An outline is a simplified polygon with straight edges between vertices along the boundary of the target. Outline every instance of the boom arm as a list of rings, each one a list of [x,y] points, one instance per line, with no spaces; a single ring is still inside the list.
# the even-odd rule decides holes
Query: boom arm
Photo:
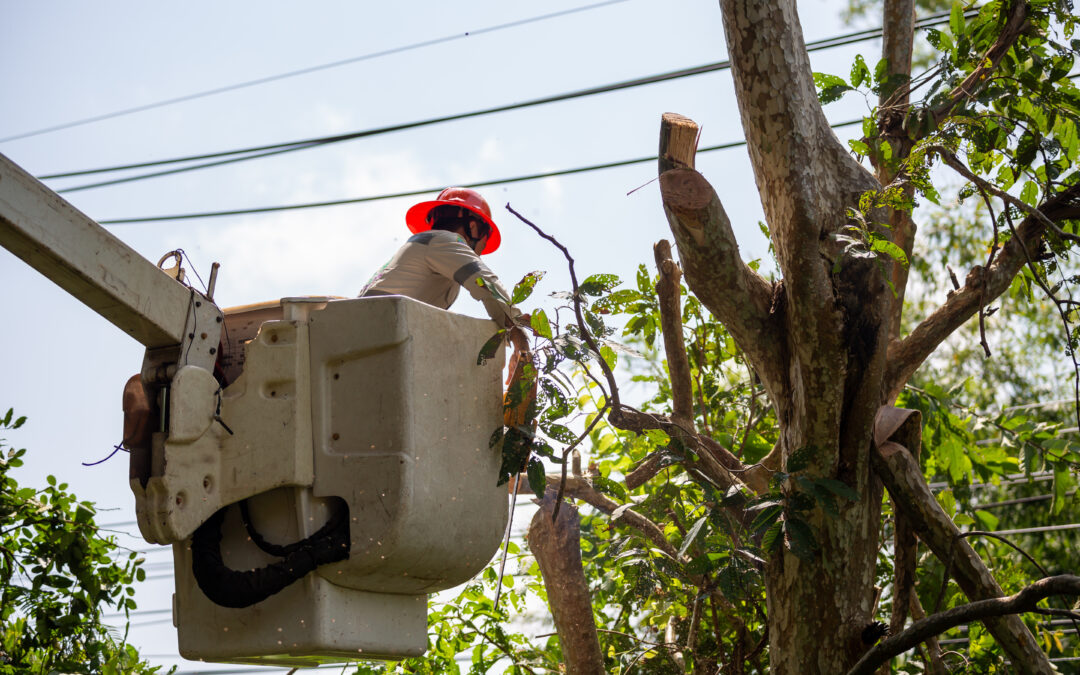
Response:
[[[184,351],[186,361],[211,371],[220,333],[220,310],[202,295],[178,282],[30,175],[4,155],[0,154],[0,244],[151,350],[178,346],[190,340]]]
[[[180,344],[183,340],[192,297],[191,290],[165,274],[156,266],[27,173],[4,155],[0,154],[0,244],[150,349]]]

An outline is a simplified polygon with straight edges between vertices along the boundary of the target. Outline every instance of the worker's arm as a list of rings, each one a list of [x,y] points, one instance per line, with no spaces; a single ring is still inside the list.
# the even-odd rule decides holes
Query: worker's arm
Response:
[[[515,325],[517,319],[523,313],[509,303],[511,295],[502,285],[498,278],[470,248],[459,237],[452,240],[432,241],[428,258],[433,267],[441,274],[459,283],[476,299],[480,301],[491,318],[501,326]]]

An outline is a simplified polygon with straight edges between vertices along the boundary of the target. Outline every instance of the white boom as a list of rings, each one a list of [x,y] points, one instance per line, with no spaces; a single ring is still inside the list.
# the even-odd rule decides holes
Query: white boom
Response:
[[[177,346],[191,339],[193,347],[184,354],[190,362],[212,367],[214,354],[218,345],[220,312],[200,294],[178,282],[30,175],[4,155],[0,154],[0,244],[92,309],[150,349]]]

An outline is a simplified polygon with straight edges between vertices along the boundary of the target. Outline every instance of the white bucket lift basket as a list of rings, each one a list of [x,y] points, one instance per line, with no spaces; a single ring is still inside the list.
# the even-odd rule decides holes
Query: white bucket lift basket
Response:
[[[507,519],[507,491],[496,485],[500,450],[488,445],[493,431],[502,425],[502,354],[479,366],[476,355],[495,329],[493,322],[460,316],[405,298],[392,296],[354,300],[282,299],[280,319],[264,321],[255,313],[246,319],[260,328],[247,345],[242,373],[220,395],[220,418],[234,434],[214,420],[217,382],[203,369],[177,373],[170,396],[170,435],[155,437],[149,481],[132,480],[140,528],[149,541],[173,544],[176,575],[174,614],[182,656],[197,660],[300,666],[369,658],[398,658],[422,654],[426,648],[426,595],[463,583],[482,569],[497,550]],[[248,498],[254,527],[269,541],[288,544],[313,534],[327,519],[331,503],[339,499],[349,507],[350,559],[324,566],[267,599],[241,610],[217,606],[202,593],[192,575],[191,533],[218,509]],[[251,543],[234,506],[225,516],[221,549],[224,562],[236,571],[260,567],[274,560]],[[226,313],[226,342],[242,340],[244,315]]]

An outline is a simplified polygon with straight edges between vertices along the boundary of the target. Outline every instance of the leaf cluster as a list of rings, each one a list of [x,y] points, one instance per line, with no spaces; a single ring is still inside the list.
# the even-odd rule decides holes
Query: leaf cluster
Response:
[[[45,488],[22,487],[10,473],[22,465],[26,450],[9,448],[0,440],[0,673],[51,672],[80,673],[154,673],[160,669],[142,661],[133,647],[115,636],[102,614],[109,607],[126,614],[136,607],[133,584],[145,578],[142,561],[134,551],[122,556],[113,537],[103,535],[94,522],[96,511],[91,502],[80,501],[51,475]],[[15,430],[24,425],[25,417],[15,418],[11,408],[0,420],[0,429]]]

